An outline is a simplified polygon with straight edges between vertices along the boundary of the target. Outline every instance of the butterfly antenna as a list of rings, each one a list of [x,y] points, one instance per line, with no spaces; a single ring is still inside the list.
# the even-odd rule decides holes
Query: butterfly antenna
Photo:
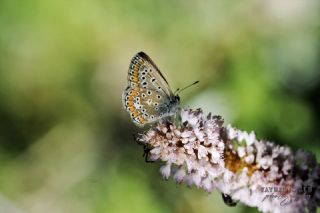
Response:
[[[180,93],[184,90],[200,82],[198,81],[193,82],[192,84],[188,85],[185,87],[181,89],[178,88],[175,93],[175,94],[179,94]]]
[[[174,94],[178,94],[176,93],[181,89],[179,88],[175,90],[177,91],[174,92]]]

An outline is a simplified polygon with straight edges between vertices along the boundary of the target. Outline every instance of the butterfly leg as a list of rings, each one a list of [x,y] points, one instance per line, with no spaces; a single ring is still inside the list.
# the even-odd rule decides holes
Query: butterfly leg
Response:
[[[144,145],[144,150],[143,157],[145,157],[145,162],[148,163],[153,163],[156,161],[149,160],[149,156],[151,149],[146,145]]]
[[[137,133],[135,134],[134,132],[132,135],[135,142],[139,144],[137,145],[144,145],[144,144],[141,139],[141,135],[143,134]]]
[[[148,163],[152,163],[156,161],[149,160],[149,156],[151,149],[152,148],[148,147],[148,145],[142,142],[140,138],[141,135],[143,135],[139,133],[137,134],[133,134],[134,141],[138,143],[139,145],[143,145],[144,151],[143,150],[143,155],[141,156],[145,157],[145,162]]]

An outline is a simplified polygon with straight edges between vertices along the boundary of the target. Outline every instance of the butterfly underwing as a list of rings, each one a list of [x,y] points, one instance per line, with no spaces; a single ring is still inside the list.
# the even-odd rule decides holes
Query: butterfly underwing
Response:
[[[129,66],[128,75],[128,85],[124,91],[122,98],[124,107],[130,115],[132,120],[136,125],[141,126],[158,120],[164,117],[174,115],[178,108],[180,101],[179,95],[174,95],[166,79],[155,64],[148,55],[143,52],[138,52],[132,59]]]

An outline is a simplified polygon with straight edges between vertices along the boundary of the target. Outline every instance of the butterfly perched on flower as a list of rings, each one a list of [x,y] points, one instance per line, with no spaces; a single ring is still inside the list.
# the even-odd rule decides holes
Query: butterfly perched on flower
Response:
[[[128,75],[128,84],[123,94],[123,104],[125,108],[129,113],[133,122],[139,126],[143,126],[148,123],[151,123],[164,117],[173,115],[178,108],[181,98],[173,93],[167,81],[158,68],[148,55],[143,52],[138,52],[132,59],[129,66]]]

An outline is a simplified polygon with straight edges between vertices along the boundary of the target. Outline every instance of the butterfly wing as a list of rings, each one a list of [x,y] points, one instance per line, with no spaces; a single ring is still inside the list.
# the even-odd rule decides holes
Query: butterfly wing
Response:
[[[131,118],[134,123],[140,126],[144,126],[143,125],[148,122],[146,121],[142,113],[142,109],[141,105],[138,100],[141,92],[139,88],[140,87],[135,88],[131,88],[129,85],[125,90],[122,97],[123,101],[123,104],[125,108],[129,113]]]
[[[169,99],[174,97],[174,96],[167,81],[159,69],[149,56],[143,52],[140,52],[135,55],[131,61],[129,68],[128,75],[128,79],[129,85],[134,88],[135,87],[139,86],[146,89],[161,91],[167,95]]]
[[[135,124],[142,126],[147,123],[153,122],[164,116],[168,115],[172,106],[170,104],[170,100],[165,96],[157,91],[143,88],[138,88],[134,89],[128,86],[125,91],[123,96],[125,108],[126,108]]]
[[[125,90],[123,96],[124,105],[126,109],[130,114],[133,121],[140,126],[143,126],[144,124],[152,122],[164,116],[168,115],[173,107],[178,103],[175,97],[170,88],[168,83],[160,71],[150,57],[142,52],[137,53],[131,61],[129,68],[128,74],[128,78],[129,86]]]

